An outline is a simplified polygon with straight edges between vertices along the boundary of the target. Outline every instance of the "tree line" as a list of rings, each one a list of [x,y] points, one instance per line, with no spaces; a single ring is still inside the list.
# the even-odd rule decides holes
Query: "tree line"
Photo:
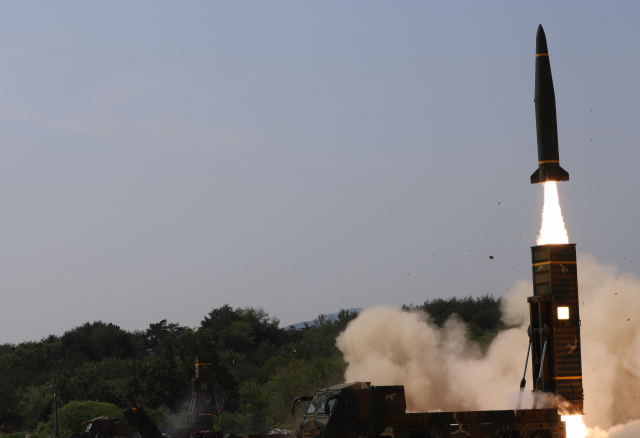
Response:
[[[208,356],[212,358],[215,381],[224,397],[218,426],[227,431],[262,433],[277,428],[297,428],[301,418],[291,419],[290,403],[296,396],[313,394],[316,389],[343,382],[346,364],[335,344],[335,339],[356,316],[356,312],[341,310],[334,319],[323,315],[301,329],[280,326],[280,320],[259,308],[235,308],[225,305],[209,312],[195,329],[162,320],[141,331],[127,331],[113,324],[100,321],[86,323],[57,336],[51,335],[39,341],[0,345],[0,434],[29,432],[41,436],[53,435],[51,375],[56,372],[58,401],[62,436],[78,429],[82,417],[86,421],[97,412],[123,413],[132,397],[147,409],[161,427],[185,427],[196,356]],[[406,311],[422,310],[428,313],[433,323],[441,325],[454,313],[468,324],[468,337],[485,347],[503,327],[500,318],[500,299],[490,296],[430,300],[421,305],[403,306]]]

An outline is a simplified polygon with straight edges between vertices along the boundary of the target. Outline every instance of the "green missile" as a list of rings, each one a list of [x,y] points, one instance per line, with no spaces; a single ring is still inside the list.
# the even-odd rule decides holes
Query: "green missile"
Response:
[[[531,176],[531,184],[542,183],[549,181],[569,181],[569,175],[559,164],[558,142],[555,97],[546,38],[543,28],[540,24],[537,31],[536,44],[535,85],[535,105],[538,153],[538,168]]]

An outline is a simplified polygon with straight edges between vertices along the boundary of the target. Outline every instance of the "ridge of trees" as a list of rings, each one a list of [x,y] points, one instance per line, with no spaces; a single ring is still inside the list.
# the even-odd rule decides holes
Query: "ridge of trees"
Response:
[[[316,389],[342,382],[346,364],[335,344],[335,339],[358,314],[342,308],[335,319],[322,315],[302,329],[279,326],[280,320],[260,308],[235,308],[225,305],[206,314],[196,329],[163,320],[151,324],[145,331],[126,331],[116,325],[99,321],[86,323],[57,336],[51,335],[39,341],[0,345],[0,434],[28,432],[44,435],[52,435],[52,408],[51,375],[56,372],[59,407],[95,406],[95,402],[110,404],[124,411],[131,396],[152,412],[161,425],[183,427],[189,400],[195,356],[212,356],[215,380],[226,396],[221,425],[224,430],[260,433],[276,428],[297,428],[300,418],[292,419],[288,412],[292,398],[302,395],[311,395]],[[485,348],[504,326],[500,319],[500,298],[485,296],[429,300],[420,305],[402,306],[407,311],[421,310],[428,313],[432,322],[440,326],[455,313],[467,324],[469,337]]]

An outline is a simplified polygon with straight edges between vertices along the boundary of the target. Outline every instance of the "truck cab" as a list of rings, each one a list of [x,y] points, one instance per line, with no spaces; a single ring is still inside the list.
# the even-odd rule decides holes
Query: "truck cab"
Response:
[[[379,423],[381,416],[397,413],[404,414],[406,407],[403,386],[373,386],[368,382],[356,382],[336,385],[316,392],[306,412],[297,434],[299,438],[310,438],[323,437],[327,438],[348,437],[367,437],[384,436],[384,424]]]
[[[79,433],[72,433],[69,438],[104,438],[121,437],[134,434],[135,430],[126,427],[124,419],[118,418],[111,418],[102,416],[83,423],[83,431]]]

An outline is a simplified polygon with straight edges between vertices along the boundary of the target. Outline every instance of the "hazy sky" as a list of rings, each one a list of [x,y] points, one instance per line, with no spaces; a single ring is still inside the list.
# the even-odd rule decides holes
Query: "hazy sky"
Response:
[[[194,327],[213,308],[225,305],[263,307],[286,324],[313,319],[320,313],[384,303],[421,303],[429,298],[503,293],[520,277],[530,278],[530,251],[540,227],[542,187],[528,183],[537,161],[533,94],[536,28],[542,22],[547,36],[557,102],[561,164],[572,179],[558,188],[571,243],[622,271],[640,275],[640,121],[640,4],[633,2],[337,2],[3,2],[0,13],[0,343],[36,340],[97,319],[140,330],[162,319]]]

